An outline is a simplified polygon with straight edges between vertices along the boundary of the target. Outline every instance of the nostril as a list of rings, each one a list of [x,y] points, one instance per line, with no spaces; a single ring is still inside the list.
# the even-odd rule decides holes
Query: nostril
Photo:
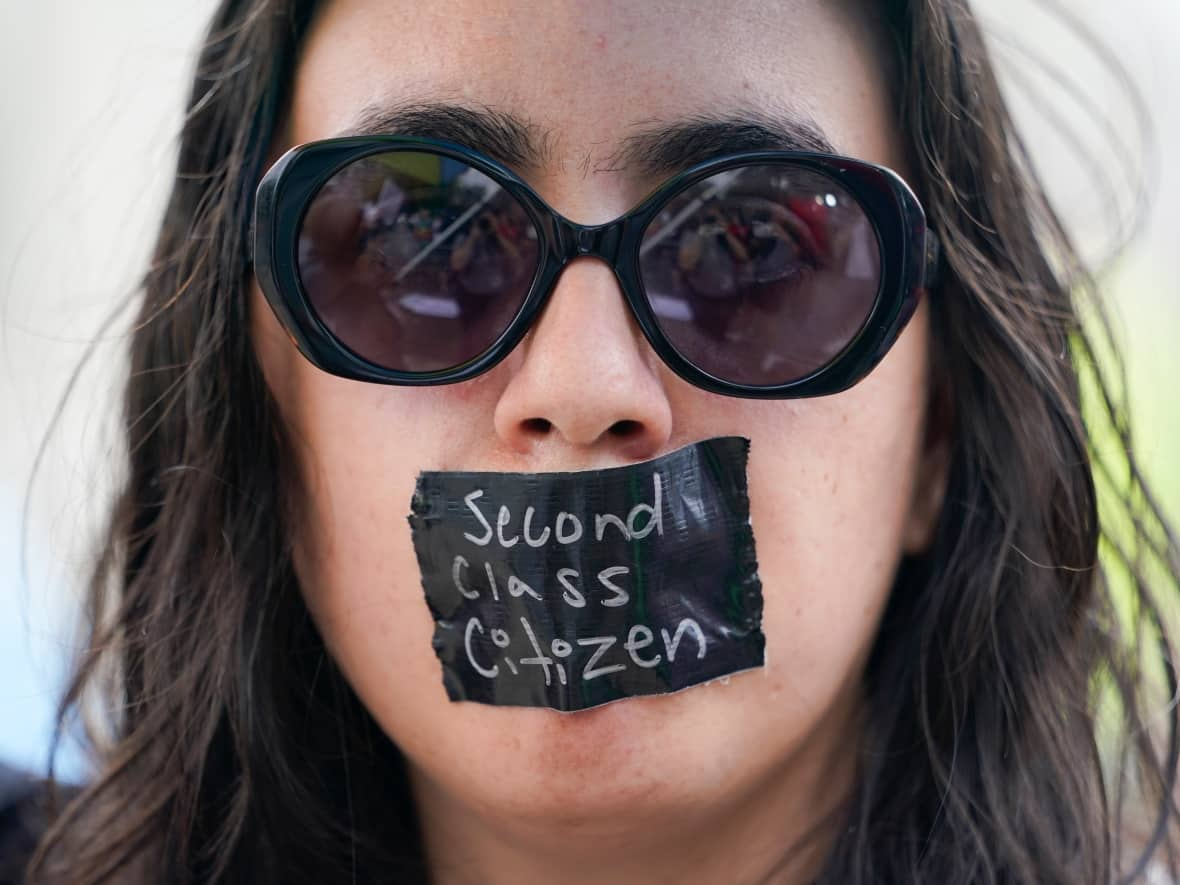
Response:
[[[524,421],[523,426],[528,433],[538,435],[547,435],[552,426],[551,422],[546,419],[540,418],[532,418]]]
[[[618,438],[629,438],[639,435],[642,431],[642,424],[638,421],[626,419],[615,422],[609,429],[610,434]]]

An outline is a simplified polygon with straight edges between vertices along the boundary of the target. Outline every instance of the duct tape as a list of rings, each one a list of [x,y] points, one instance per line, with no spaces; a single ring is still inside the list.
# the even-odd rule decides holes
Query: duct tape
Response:
[[[693,444],[651,461],[610,469],[555,473],[428,472],[419,475],[409,518],[426,600],[435,621],[433,647],[442,665],[443,683],[450,700],[577,711],[625,698],[673,692],[764,665],[765,640],[761,627],[763,601],[750,519],[746,474],[749,440],[724,436]]]

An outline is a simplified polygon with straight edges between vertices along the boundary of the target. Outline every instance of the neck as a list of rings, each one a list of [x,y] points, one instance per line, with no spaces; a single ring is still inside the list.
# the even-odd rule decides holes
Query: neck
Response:
[[[655,813],[622,808],[592,818],[573,814],[559,820],[501,813],[490,807],[477,808],[415,768],[411,774],[432,880],[439,885],[500,885],[551,882],[585,885],[624,882],[673,882],[684,885],[724,882],[776,885],[806,885],[816,877],[842,820],[841,812],[855,784],[857,740],[848,740],[850,715],[831,715],[809,737],[807,741],[745,791],[727,792],[722,802],[709,795],[691,803],[679,802]]]

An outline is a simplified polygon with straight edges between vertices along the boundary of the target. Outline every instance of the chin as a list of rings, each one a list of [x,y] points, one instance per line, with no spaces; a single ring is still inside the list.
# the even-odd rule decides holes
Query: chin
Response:
[[[536,708],[498,707],[467,703],[454,704],[452,723],[461,737],[463,765],[449,766],[445,778],[431,777],[448,792],[510,816],[514,821],[608,832],[621,821],[684,811],[740,786],[760,764],[751,749],[772,752],[763,741],[750,742],[742,717],[758,715],[757,685],[762,681],[754,672],[672,694],[624,699],[583,711],[568,713]]]

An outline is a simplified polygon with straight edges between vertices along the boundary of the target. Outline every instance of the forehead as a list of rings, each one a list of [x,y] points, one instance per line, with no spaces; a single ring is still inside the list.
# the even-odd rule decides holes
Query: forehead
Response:
[[[878,26],[846,0],[643,0],[456,0],[435,4],[396,0],[334,0],[322,8],[305,47],[298,71],[287,141],[299,143],[349,132],[381,116],[382,109],[441,103],[501,113],[525,126],[538,147],[536,177],[603,172],[623,180],[642,171],[625,162],[627,144],[664,126],[702,117],[755,119],[805,124],[841,153],[896,166],[899,158]]]

